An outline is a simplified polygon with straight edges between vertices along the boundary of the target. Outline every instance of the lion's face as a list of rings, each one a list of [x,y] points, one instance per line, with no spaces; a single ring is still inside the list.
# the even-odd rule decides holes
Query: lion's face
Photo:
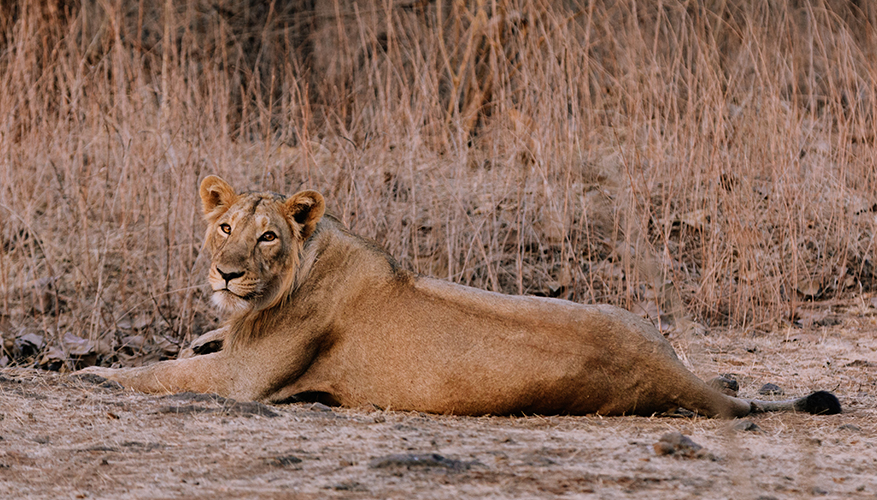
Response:
[[[265,309],[277,303],[292,286],[304,242],[310,237],[324,211],[324,201],[321,195],[313,191],[304,191],[287,198],[271,193],[251,193],[238,195],[226,182],[216,176],[209,176],[202,181],[200,192],[206,219],[209,225],[206,238],[206,245],[213,255],[208,278],[214,293],[213,302],[222,309],[231,312],[242,312]]]

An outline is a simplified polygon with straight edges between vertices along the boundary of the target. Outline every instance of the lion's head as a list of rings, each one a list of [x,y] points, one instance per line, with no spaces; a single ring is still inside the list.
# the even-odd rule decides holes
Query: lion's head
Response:
[[[288,198],[273,193],[249,193],[237,194],[231,186],[219,177],[209,175],[201,182],[200,195],[208,228],[204,244],[212,254],[208,280],[213,290],[213,302],[223,310],[239,313],[262,310],[277,304],[292,287],[304,243],[312,234],[325,209],[324,199],[318,192],[302,191]]]

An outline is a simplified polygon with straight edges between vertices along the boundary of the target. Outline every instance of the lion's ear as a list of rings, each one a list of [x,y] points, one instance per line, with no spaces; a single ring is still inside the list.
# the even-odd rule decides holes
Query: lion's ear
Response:
[[[205,218],[208,222],[212,223],[220,216],[237,200],[237,196],[232,187],[224,180],[216,176],[211,175],[203,179],[200,186],[200,194]]]
[[[302,238],[307,239],[313,232],[317,223],[323,215],[325,210],[325,202],[323,196],[316,192],[308,190],[300,192],[292,196],[285,202],[289,217],[302,227]]]

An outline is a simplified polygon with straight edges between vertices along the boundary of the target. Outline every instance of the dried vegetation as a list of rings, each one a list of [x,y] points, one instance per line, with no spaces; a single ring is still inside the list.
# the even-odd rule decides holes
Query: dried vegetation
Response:
[[[769,330],[802,319],[801,302],[842,300],[875,289],[877,50],[877,10],[870,2],[624,1],[543,2],[539,1],[453,2],[421,1],[246,2],[0,1],[0,330],[4,339],[2,361],[67,369],[99,361],[136,362],[175,355],[180,344],[216,324],[203,285],[206,265],[197,195],[198,180],[211,172],[237,185],[289,193],[306,186],[324,192],[331,207],[354,231],[377,240],[411,270],[489,289],[619,304],[672,326],[684,317],[705,324]]]

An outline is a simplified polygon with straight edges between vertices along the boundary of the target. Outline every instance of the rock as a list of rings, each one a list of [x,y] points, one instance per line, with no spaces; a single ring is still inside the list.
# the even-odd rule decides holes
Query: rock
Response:
[[[712,454],[705,451],[702,446],[692,441],[689,437],[677,432],[669,432],[661,437],[659,441],[652,446],[658,456],[671,455],[684,458],[708,458],[715,461],[715,458]]]
[[[776,385],[771,383],[765,383],[757,392],[762,395],[770,395],[772,396],[783,395],[784,393],[783,389]]]
[[[734,422],[732,429],[736,431],[755,432],[761,432],[761,428],[753,422],[748,420],[742,420]]]

